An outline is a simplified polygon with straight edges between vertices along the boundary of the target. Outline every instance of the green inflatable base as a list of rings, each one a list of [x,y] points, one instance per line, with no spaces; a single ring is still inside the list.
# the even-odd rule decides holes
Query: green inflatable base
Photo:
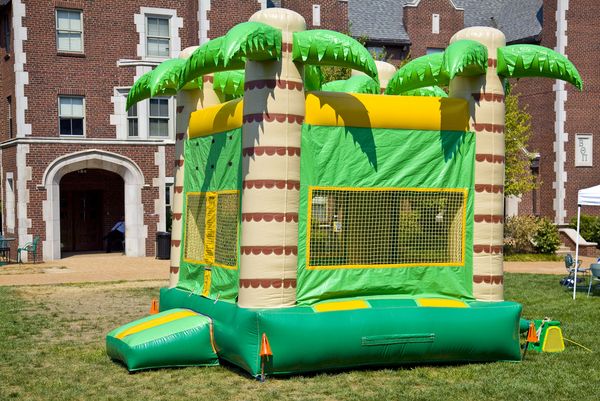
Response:
[[[160,309],[186,308],[210,317],[214,325],[214,338],[219,357],[244,369],[254,376],[259,376],[261,372],[260,348],[262,335],[266,334],[273,354],[265,363],[265,373],[271,375],[288,374],[369,366],[393,366],[405,364],[507,361],[520,361],[519,328],[521,305],[513,302],[486,303],[482,302],[467,302],[465,307],[422,307],[415,299],[367,299],[360,301],[367,306],[359,309],[319,312],[319,306],[270,309],[243,309],[232,303],[212,300],[177,288],[162,288],[160,299]]]
[[[122,361],[130,371],[153,368],[183,366],[213,366],[219,364],[212,339],[212,322],[210,318],[189,310],[176,308],[131,322],[108,333],[106,340],[107,353],[112,359]]]

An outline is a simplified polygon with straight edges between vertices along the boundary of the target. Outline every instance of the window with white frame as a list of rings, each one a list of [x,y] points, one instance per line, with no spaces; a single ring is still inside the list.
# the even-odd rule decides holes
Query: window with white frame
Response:
[[[432,14],[432,34],[439,34],[440,30],[440,15],[438,14]]]
[[[169,98],[151,98],[149,102],[149,137],[165,137],[169,136]]]
[[[170,18],[163,16],[146,16],[146,57],[162,57],[167,58],[170,54]]]
[[[312,25],[315,26],[320,26],[321,24],[321,14],[320,5],[316,4],[315,4],[311,7],[313,8],[312,19]]]
[[[139,133],[138,116],[137,104],[133,104],[127,112],[127,136],[136,138],[139,137]]]
[[[80,96],[59,96],[59,131],[61,136],[84,136],[84,97]]]
[[[57,50],[61,52],[83,53],[83,30],[82,11],[80,10],[64,9],[56,9],[56,22]]]

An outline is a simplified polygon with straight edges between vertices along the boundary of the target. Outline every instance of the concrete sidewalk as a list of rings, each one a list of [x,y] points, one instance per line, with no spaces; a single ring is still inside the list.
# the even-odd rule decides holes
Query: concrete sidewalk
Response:
[[[118,281],[163,280],[168,285],[169,271],[169,260],[160,260],[150,257],[129,257],[116,253],[99,253],[95,254],[81,254],[67,257],[60,260],[35,264],[29,263],[0,266],[0,286],[13,285],[37,285],[71,283]]]
[[[169,260],[160,260],[150,257],[128,257],[115,253],[99,253],[95,254],[83,254],[71,256],[56,261],[33,264],[13,264],[0,266],[0,286],[19,285],[36,285],[95,282],[154,280],[163,280],[167,286],[169,277]],[[566,275],[565,262],[504,262],[504,268],[506,272],[543,274]],[[582,257],[582,266],[587,268],[590,264],[596,262],[595,258]]]

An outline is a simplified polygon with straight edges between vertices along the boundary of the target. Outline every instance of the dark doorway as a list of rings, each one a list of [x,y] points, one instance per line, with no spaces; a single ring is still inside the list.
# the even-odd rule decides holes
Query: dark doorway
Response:
[[[103,250],[105,245],[103,239],[104,235],[108,233],[114,224],[124,216],[124,181],[118,174],[98,169],[82,169],[65,175],[60,182],[61,252],[78,252],[99,251]]]

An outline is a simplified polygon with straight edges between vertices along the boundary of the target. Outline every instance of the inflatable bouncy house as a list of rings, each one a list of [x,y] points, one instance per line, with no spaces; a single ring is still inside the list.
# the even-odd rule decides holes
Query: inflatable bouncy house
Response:
[[[180,58],[166,61],[139,79],[129,93],[128,105],[153,96],[177,95],[178,115],[177,155],[170,287],[161,289],[160,312],[113,330],[107,337],[107,354],[133,370],[170,366],[213,365],[226,360],[255,376],[285,374],[355,367],[446,362],[521,361],[519,334],[521,305],[503,300],[504,97],[508,78],[542,76],[565,80],[581,88],[578,71],[566,58],[548,49],[530,45],[505,46],[504,34],[493,28],[469,28],[456,33],[445,52],[415,59],[397,71],[389,63],[375,62],[364,47],[347,35],[325,30],[306,31],[302,16],[286,9],[271,8],[257,12],[249,22],[237,25],[224,36],[183,51]],[[352,68],[349,80],[324,83],[320,67],[328,65]]]

